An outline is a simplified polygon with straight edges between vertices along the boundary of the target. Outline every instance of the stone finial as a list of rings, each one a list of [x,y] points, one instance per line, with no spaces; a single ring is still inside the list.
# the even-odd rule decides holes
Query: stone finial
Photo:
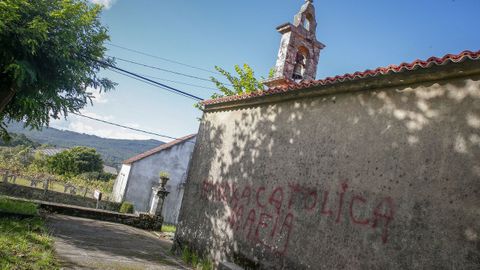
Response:
[[[313,4],[313,0],[306,0],[299,12],[295,15],[293,24],[289,23],[283,24],[277,27],[277,31],[282,34],[281,42],[275,69],[274,78],[264,83],[270,88],[287,84],[292,81],[298,82],[306,80],[315,80],[320,51],[326,46],[317,40],[316,35],[316,30],[317,24],[315,16],[315,8]]]

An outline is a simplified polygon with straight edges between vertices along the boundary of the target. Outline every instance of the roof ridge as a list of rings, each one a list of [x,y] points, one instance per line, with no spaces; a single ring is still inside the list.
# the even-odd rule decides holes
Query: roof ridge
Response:
[[[172,147],[188,140],[196,136],[198,134],[189,134],[191,135],[184,136],[180,138],[178,138],[172,141],[161,145],[146,151],[130,158],[122,162],[124,163],[121,164],[131,164],[137,161],[145,158]]]
[[[330,76],[323,79],[310,81],[305,81],[298,83],[291,82],[285,86],[274,87],[266,90],[260,90],[246,94],[247,93],[231,96],[227,96],[203,101],[202,105],[210,105],[239,100],[243,100],[261,96],[271,95],[310,87],[328,85],[340,82],[348,81],[370,77],[375,77],[381,75],[386,75],[390,73],[397,73],[414,70],[418,68],[430,68],[435,65],[444,65],[449,62],[458,63],[466,60],[467,58],[471,60],[480,60],[480,51],[475,51],[465,50],[457,54],[447,54],[440,58],[438,57],[431,57],[426,60],[417,59],[410,63],[404,62],[398,65],[392,64],[385,67],[379,67],[373,70],[367,69],[363,71],[357,71],[353,73],[346,73],[343,75]]]

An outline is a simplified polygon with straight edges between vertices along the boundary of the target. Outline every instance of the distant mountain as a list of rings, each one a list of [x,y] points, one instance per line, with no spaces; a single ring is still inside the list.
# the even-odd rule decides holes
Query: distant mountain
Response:
[[[131,157],[165,143],[164,142],[155,140],[136,140],[114,139],[102,138],[97,136],[68,131],[61,130],[53,128],[45,128],[41,131],[25,129],[21,123],[10,123],[8,126],[8,132],[23,134],[32,141],[42,144],[48,144],[53,146],[70,148],[76,146],[85,146],[95,148],[102,156],[105,162],[105,164],[119,168],[122,162],[123,161]]]

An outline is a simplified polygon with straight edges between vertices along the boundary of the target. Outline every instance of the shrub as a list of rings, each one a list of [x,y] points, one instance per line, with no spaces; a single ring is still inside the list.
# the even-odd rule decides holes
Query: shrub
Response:
[[[119,212],[122,213],[133,213],[134,211],[134,205],[130,202],[122,202]]]
[[[162,178],[169,178],[169,173],[164,171],[162,171],[159,173],[159,177]]]
[[[161,231],[164,232],[168,232],[175,233],[176,231],[176,226],[174,225],[162,224],[162,228]]]

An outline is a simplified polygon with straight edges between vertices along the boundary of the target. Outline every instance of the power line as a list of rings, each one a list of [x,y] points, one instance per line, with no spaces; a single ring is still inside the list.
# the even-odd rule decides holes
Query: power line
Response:
[[[124,73],[114,69],[110,69],[111,71],[116,73],[130,78],[144,83],[152,86],[157,87],[175,94],[183,96],[188,98],[192,98],[191,97],[177,92],[171,90],[167,88],[164,88],[160,86],[150,82],[137,77],[132,76],[126,73]]]
[[[219,90],[217,89],[212,87],[208,87],[200,85],[192,84],[178,81],[161,78],[149,75],[144,74],[140,74],[140,75],[154,79],[163,81],[175,83],[190,86],[195,87],[212,90]]]
[[[182,76],[195,79],[204,81],[211,82],[211,80],[209,79],[203,78],[196,76],[183,73],[166,69],[150,65],[145,64],[130,60],[122,58],[116,57],[112,57],[116,60],[119,60],[125,62],[141,66],[166,72]],[[113,56],[108,56],[111,57]]]
[[[119,127],[126,129],[132,130],[134,131],[157,136],[169,139],[177,140],[179,138],[177,138],[170,136],[149,131],[146,131],[141,129],[130,127],[123,125],[104,120],[88,116],[78,113],[71,112],[71,114],[72,114],[85,118],[99,122]]]
[[[222,75],[220,73],[206,69],[187,64],[177,61],[166,58],[153,55],[148,53],[142,52],[138,50],[132,49],[118,45],[117,45],[110,43],[107,42],[106,44],[114,47],[122,49],[128,51],[147,56],[165,61],[169,62],[188,67],[190,68],[199,70],[218,75]]]
[[[122,73],[130,75],[129,77],[134,77],[141,80],[143,82],[147,81],[147,82],[165,90],[193,99],[197,101],[202,101],[203,99],[197,96],[188,93],[178,89],[174,88],[162,83],[152,80],[140,75],[112,65],[104,61],[98,60],[93,60],[104,65],[111,69],[113,69],[122,72]]]

